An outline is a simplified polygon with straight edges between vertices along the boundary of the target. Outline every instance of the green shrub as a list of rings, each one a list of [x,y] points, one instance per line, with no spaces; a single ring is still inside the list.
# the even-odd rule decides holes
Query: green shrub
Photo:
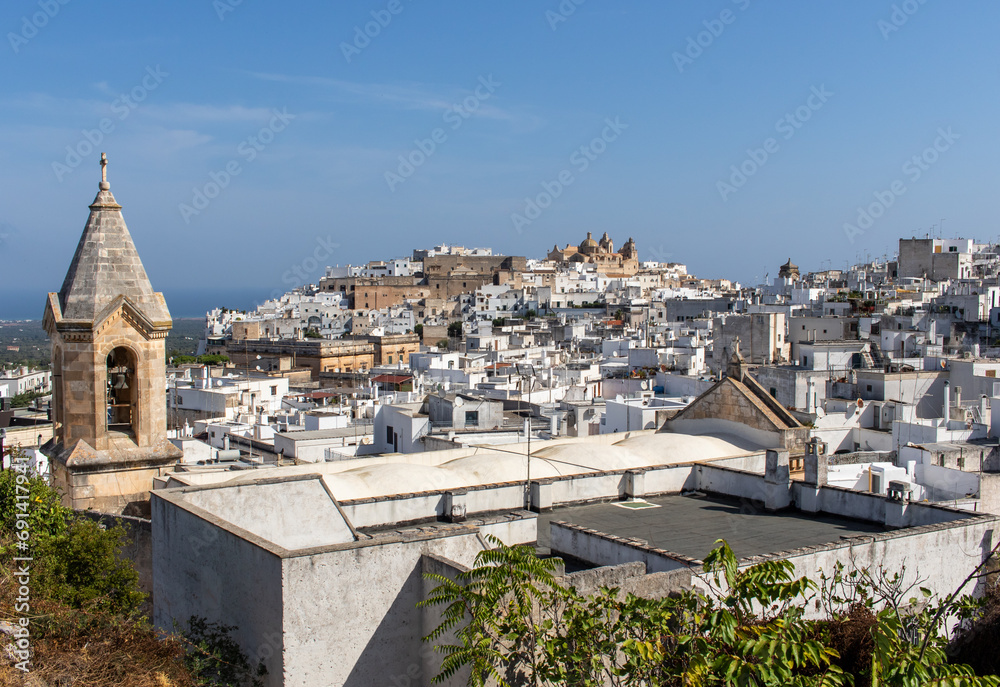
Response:
[[[181,629],[179,633],[190,645],[184,662],[198,685],[206,687],[257,687],[263,684],[261,678],[268,673],[262,661],[253,669],[249,660],[231,636],[234,627],[208,621],[203,617],[191,616],[187,630]]]
[[[43,478],[22,476],[14,470],[0,471],[0,532],[16,537],[19,531],[17,527],[18,514],[22,511],[17,504],[24,503],[23,512],[27,513],[25,529],[29,542],[36,543],[48,537],[58,536],[65,532],[68,519],[73,512],[62,505],[59,493],[48,485]],[[14,449],[10,451],[11,462],[15,463],[21,456],[20,450]]]
[[[230,362],[230,358],[228,356],[216,354],[207,354],[198,356],[180,355],[175,355],[171,357],[171,361],[174,366],[178,366],[190,364],[209,365],[218,365]]]
[[[137,615],[146,595],[139,590],[137,572],[129,561],[119,557],[127,542],[126,532],[119,526],[103,530],[97,522],[83,516],[75,516],[70,519],[64,532],[56,536],[42,538],[33,551],[38,570],[33,580],[37,589],[49,599],[59,601],[73,608],[98,609],[125,616]]]
[[[61,505],[59,493],[39,477],[29,477],[14,470],[0,471],[0,543],[6,542],[6,546],[0,546],[0,553],[7,563],[13,556],[32,557],[32,584],[35,595],[76,608],[106,611],[125,616],[137,615],[145,596],[138,588],[138,575],[131,563],[120,556],[127,541],[126,533],[120,526],[104,529],[96,522]],[[25,525],[18,527],[18,513],[24,513],[28,516],[20,519]],[[17,460],[19,452],[14,450],[11,457]]]

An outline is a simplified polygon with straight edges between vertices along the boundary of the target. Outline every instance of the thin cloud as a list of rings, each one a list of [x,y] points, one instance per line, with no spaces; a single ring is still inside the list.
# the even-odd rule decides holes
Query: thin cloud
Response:
[[[144,113],[151,118],[177,123],[220,123],[259,122],[273,116],[272,108],[266,107],[247,107],[239,105],[220,106],[192,103],[172,103],[164,105],[151,104],[140,106]]]
[[[161,104],[152,102],[158,94],[151,92],[145,101],[138,103],[128,110],[128,117],[148,118],[180,128],[195,126],[201,124],[229,124],[246,122],[257,123],[268,120],[273,114],[273,107],[233,105],[218,105],[184,102]],[[63,121],[69,112],[75,119],[110,117],[117,121],[127,103],[119,100],[119,95],[113,91],[107,100],[59,98],[43,93],[31,93],[0,99],[0,107],[15,110],[27,110],[43,117],[52,117]],[[296,113],[297,117],[308,118],[308,113]],[[96,84],[99,91],[107,84]]]
[[[249,72],[250,76],[259,80],[303,86],[325,88],[345,102],[380,105],[407,110],[443,112],[461,104],[465,98],[475,93],[475,86],[471,89],[452,88],[446,93],[435,92],[420,84],[404,84],[360,83],[324,77],[293,75],[273,73]],[[540,122],[539,118],[498,107],[483,101],[475,112],[474,116],[522,124],[527,122],[537,126]]]

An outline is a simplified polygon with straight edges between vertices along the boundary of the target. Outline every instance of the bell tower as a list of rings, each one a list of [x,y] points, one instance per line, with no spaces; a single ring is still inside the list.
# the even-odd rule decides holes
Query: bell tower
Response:
[[[43,323],[52,343],[54,440],[49,444],[54,485],[63,491],[64,504],[75,509],[92,508],[101,512],[120,513],[130,506],[129,511],[141,514],[154,478],[173,465],[183,453],[166,439],[165,339],[173,324],[162,294],[153,291],[107,179],[107,157],[101,153],[102,178],[85,227],[60,292],[48,294]]]

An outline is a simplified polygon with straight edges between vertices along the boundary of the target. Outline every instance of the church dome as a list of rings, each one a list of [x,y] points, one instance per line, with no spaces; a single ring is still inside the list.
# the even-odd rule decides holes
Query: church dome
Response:
[[[779,268],[779,278],[795,278],[799,277],[799,267],[791,262],[790,257],[787,262]]]
[[[582,253],[588,254],[596,252],[599,248],[599,244],[592,237],[592,233],[587,231],[587,237],[579,246],[579,251]]]

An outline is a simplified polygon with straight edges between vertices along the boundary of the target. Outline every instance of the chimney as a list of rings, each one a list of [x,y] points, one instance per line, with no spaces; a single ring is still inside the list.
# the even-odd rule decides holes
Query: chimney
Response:
[[[946,424],[950,418],[950,385],[948,381],[944,381],[944,387],[943,414]]]

